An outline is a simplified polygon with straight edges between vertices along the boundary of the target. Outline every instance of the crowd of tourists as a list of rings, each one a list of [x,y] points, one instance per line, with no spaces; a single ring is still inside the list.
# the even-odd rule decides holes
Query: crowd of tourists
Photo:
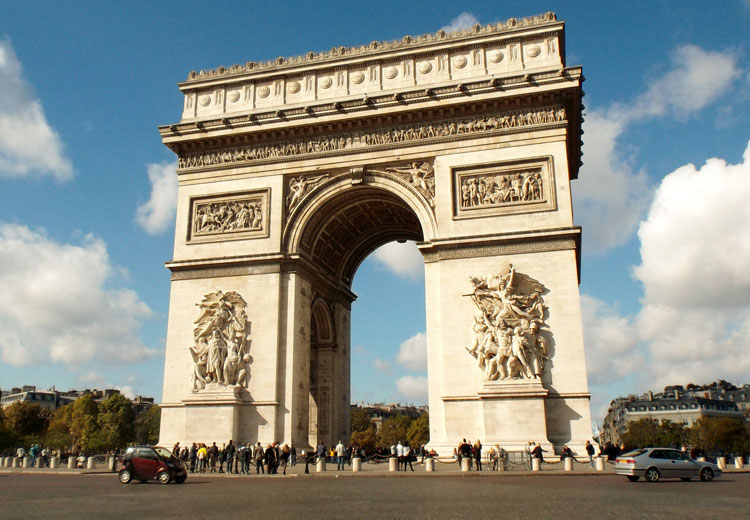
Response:
[[[254,472],[258,474],[286,474],[287,467],[294,467],[297,463],[297,451],[294,445],[281,444],[277,442],[267,444],[264,448],[260,441],[255,444],[249,443],[235,445],[232,440],[220,447],[214,442],[210,445],[202,443],[194,443],[189,447],[185,446],[181,447],[179,442],[174,445],[172,451],[173,455],[181,460],[191,473],[223,473],[248,475]]]

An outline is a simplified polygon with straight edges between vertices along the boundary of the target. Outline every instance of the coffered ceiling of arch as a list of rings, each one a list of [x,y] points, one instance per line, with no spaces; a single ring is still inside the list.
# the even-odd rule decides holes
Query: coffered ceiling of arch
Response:
[[[343,194],[328,202],[318,210],[316,218],[306,225],[300,245],[300,250],[308,255],[315,265],[349,285],[357,268],[367,255],[381,245],[394,240],[424,240],[420,223],[417,217],[407,204],[393,195],[381,190],[363,187]]]

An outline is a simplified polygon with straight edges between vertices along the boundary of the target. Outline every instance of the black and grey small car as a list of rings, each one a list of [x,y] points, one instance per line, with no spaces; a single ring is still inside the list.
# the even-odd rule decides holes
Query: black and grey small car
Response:
[[[619,456],[616,460],[615,473],[619,475],[625,475],[629,480],[634,482],[643,476],[647,482],[655,482],[662,478],[679,478],[684,481],[688,481],[694,478],[698,478],[702,481],[710,481],[721,476],[722,472],[716,464],[692,459],[685,453],[679,450],[667,448],[641,448]]]

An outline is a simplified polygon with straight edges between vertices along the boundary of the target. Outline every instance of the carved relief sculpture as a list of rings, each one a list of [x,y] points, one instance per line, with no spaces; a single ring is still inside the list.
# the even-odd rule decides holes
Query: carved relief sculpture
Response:
[[[242,164],[255,161],[284,160],[294,156],[340,151],[361,151],[365,147],[415,142],[431,139],[467,137],[476,133],[501,132],[516,128],[563,122],[566,118],[565,108],[560,105],[536,109],[511,111],[489,115],[376,129],[371,131],[358,131],[332,135],[311,139],[300,139],[249,146],[220,151],[187,153],[178,158],[178,170],[212,166]]]
[[[193,331],[194,345],[189,348],[194,364],[191,380],[191,391],[197,392],[207,388],[220,388],[230,386],[239,386],[247,388],[250,374],[249,335],[250,323],[247,319],[245,301],[238,293],[217,291],[206,295],[198,306],[201,310]]]
[[[543,178],[538,168],[534,170],[520,171],[506,174],[485,176],[479,175],[461,177],[460,185],[460,205],[462,209],[467,209],[483,207],[496,207],[515,202],[543,201]]]
[[[289,191],[286,200],[287,209],[290,213],[311,190],[326,178],[328,177],[328,174],[311,177],[300,176],[291,178],[288,183]]]
[[[480,277],[469,277],[474,290],[469,295],[478,309],[472,325],[473,343],[465,349],[476,359],[485,381],[517,379],[540,379],[544,371],[544,361],[549,359],[545,340],[541,333],[545,318],[545,309],[542,294],[545,290],[544,286],[527,275],[516,272],[513,264],[505,264],[496,274]]]
[[[196,204],[193,226],[193,232],[194,236],[244,231],[253,231],[262,229],[263,219],[263,201],[259,200],[233,200],[203,203]]]
[[[389,173],[408,181],[419,193],[421,193],[428,202],[430,206],[434,208],[435,186],[434,168],[429,162],[424,161],[420,162],[415,162],[403,167],[388,167],[383,170],[378,170],[370,169],[370,171],[374,171],[382,173]]]

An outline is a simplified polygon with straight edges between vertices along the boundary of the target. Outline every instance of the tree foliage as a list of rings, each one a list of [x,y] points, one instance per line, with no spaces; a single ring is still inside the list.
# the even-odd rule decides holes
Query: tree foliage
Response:
[[[389,447],[400,442],[404,443],[407,439],[407,432],[412,420],[407,416],[396,416],[385,419],[382,425],[379,434],[379,443],[381,447]]]
[[[351,437],[351,445],[361,447],[359,448],[364,448],[367,453],[373,453],[378,445],[378,437],[375,426],[373,426],[363,431],[353,431]]]
[[[23,436],[42,436],[45,424],[45,415],[42,408],[38,404],[34,404],[20,401],[12,404],[5,410],[4,414],[8,429],[18,435]]]
[[[99,408],[99,418],[98,416],[99,430],[97,433],[97,440],[100,445],[96,447],[95,451],[101,451],[105,449],[122,448],[135,439],[135,431],[134,427],[135,417],[131,403],[126,397],[119,393],[112,395],[102,402]],[[94,449],[94,445],[89,447]]]
[[[161,410],[159,406],[155,405],[138,414],[135,420],[135,442],[139,444],[154,444],[158,443],[159,435]]]
[[[374,428],[367,411],[362,409],[353,409],[351,412],[351,429],[352,433],[357,432],[364,432],[371,428]]]
[[[407,439],[410,446],[415,448],[427,444],[429,440],[429,417],[427,413],[424,413],[416,419],[412,421],[407,431]]]
[[[698,446],[709,452],[739,453],[744,454],[750,451],[750,438],[742,420],[738,418],[718,417],[702,417],[690,428],[688,434],[691,445]]]
[[[87,394],[77,399],[72,405],[70,432],[72,444],[76,449],[83,450],[90,450],[89,443],[98,426],[98,405],[91,395]]]
[[[657,446],[666,447],[679,447],[687,440],[687,434],[683,425],[679,423],[674,423],[668,420],[662,420],[660,423],[657,419],[645,418],[640,420],[628,423],[628,428],[622,438],[623,443],[632,448],[639,447],[653,447]]]

